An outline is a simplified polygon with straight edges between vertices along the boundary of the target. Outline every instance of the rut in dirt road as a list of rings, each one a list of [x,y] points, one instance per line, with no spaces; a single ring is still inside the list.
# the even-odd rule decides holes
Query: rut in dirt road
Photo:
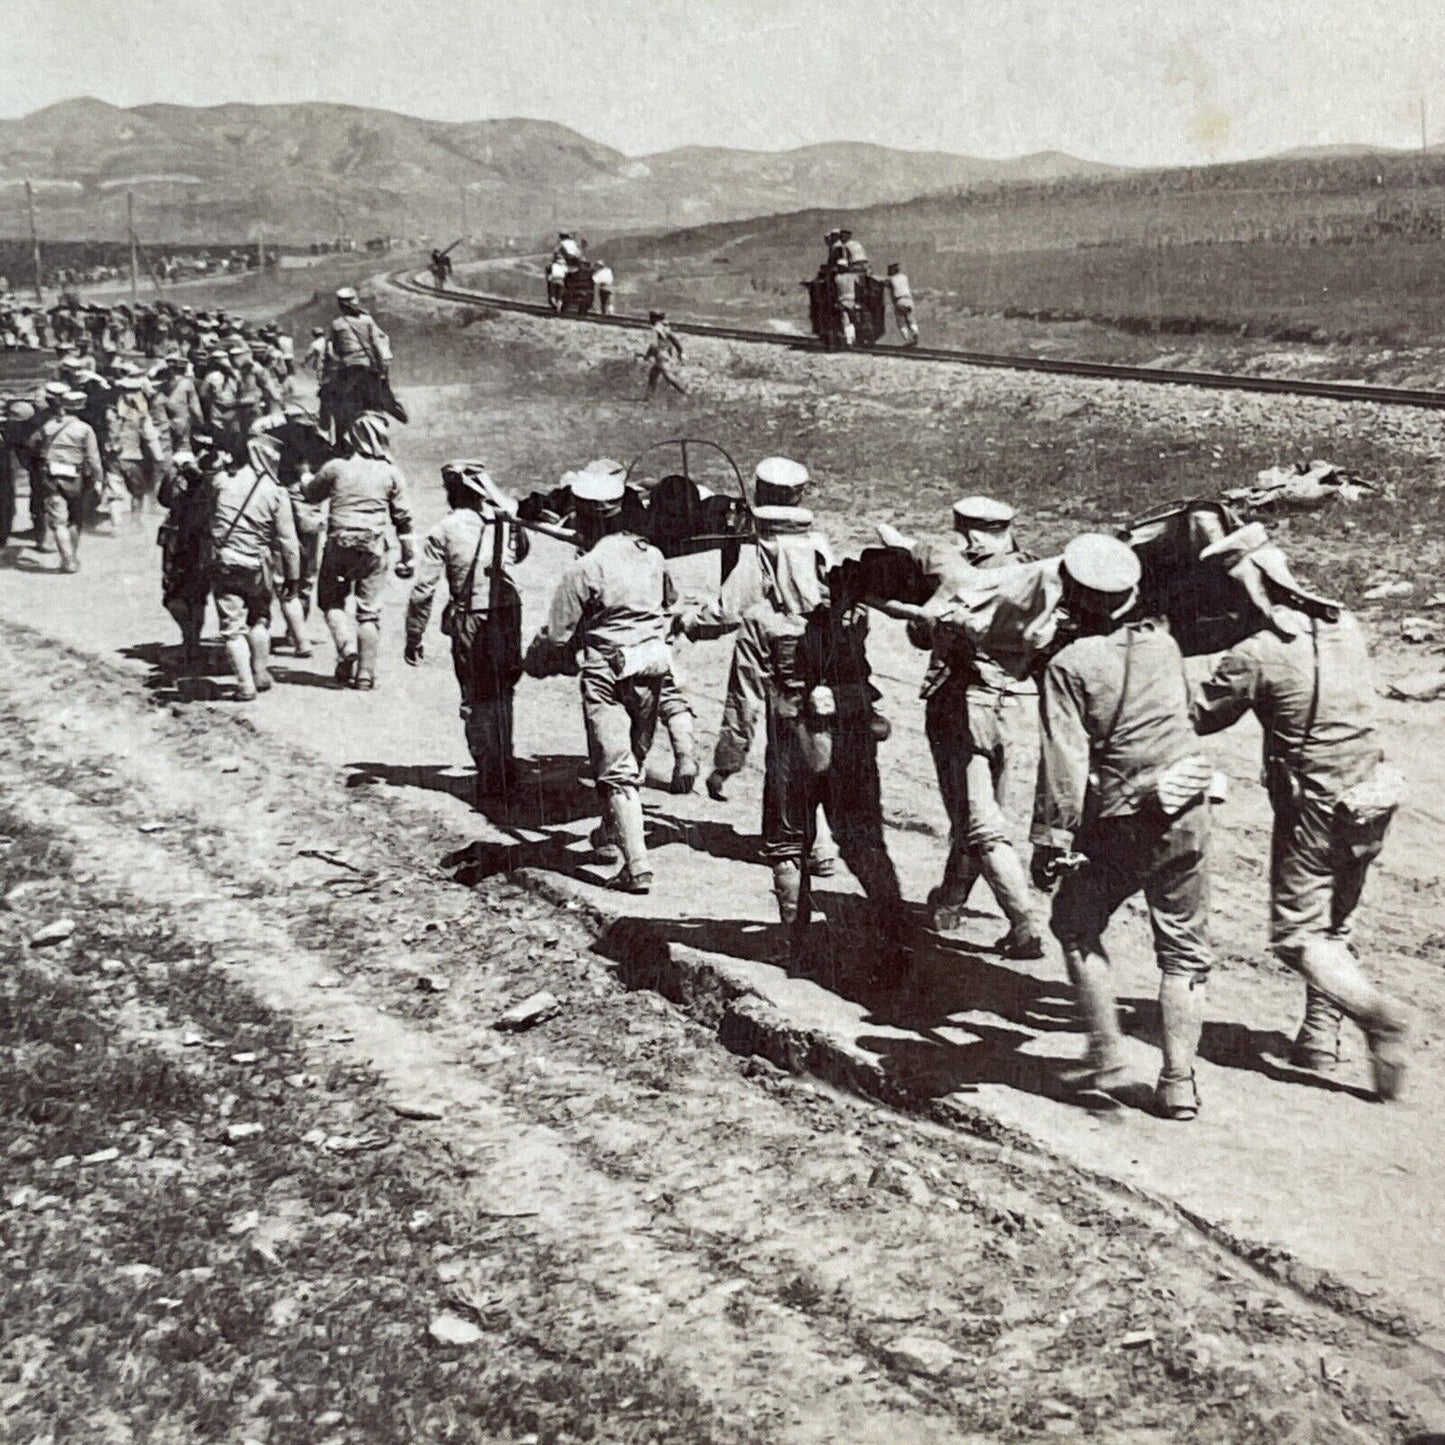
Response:
[[[371,1068],[377,1093],[317,1126],[341,1136],[379,1134],[391,1172],[419,1172],[447,1217],[514,1219],[527,1246],[407,1247],[409,1287],[386,1304],[389,1323],[422,1351],[428,1324],[461,1286],[488,1347],[504,1360],[627,1358],[665,1368],[674,1386],[646,1402],[648,1422],[609,1418],[608,1439],[947,1440],[1066,1425],[1121,1440],[1384,1439],[1431,1408],[1432,1357],[1275,1289],[1168,1217],[1131,1205],[1040,1157],[930,1128],[726,1055],[705,1031],[650,995],[625,992],[595,953],[579,919],[498,878],[466,891],[439,878],[434,862],[461,840],[440,835],[434,815],[365,788],[349,798],[309,757],[221,711],[156,709],[127,675],[8,627],[10,675],[2,719],[12,742],[0,763],[10,836],[50,835],[69,869],[19,891],[4,918],[11,953],[61,910],[78,920],[75,936],[52,961],[82,978],[133,949],[123,973],[105,972],[132,1029],[158,1046],[191,1024],[178,976],[201,966],[294,1023],[300,1065],[321,1078]],[[564,1000],[564,1013],[534,1032],[504,1039],[487,1027],[514,1000],[544,986]],[[42,1119],[8,1117],[5,1134],[32,1141],[27,1176],[49,1185]],[[145,1157],[125,1137],[114,1169],[157,1178],[167,1151]],[[153,1292],[188,1298],[160,1250]],[[162,934],[170,951],[145,967],[139,939]],[[397,1122],[421,1103],[441,1120]],[[300,1265],[280,1244],[280,1282]],[[139,1408],[121,1380],[112,1408]]]

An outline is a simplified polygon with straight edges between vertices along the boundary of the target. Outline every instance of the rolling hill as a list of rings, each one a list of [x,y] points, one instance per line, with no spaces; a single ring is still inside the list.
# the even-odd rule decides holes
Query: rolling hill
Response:
[[[438,122],[372,109],[330,104],[117,107],[85,97],[0,123],[0,233],[24,233],[22,180],[34,180],[45,235],[57,238],[105,237],[122,234],[126,190],[134,191],[138,231],[146,238],[174,241],[267,236],[300,243],[346,233],[456,235],[464,220],[472,233],[528,235],[568,222],[600,232],[722,221],[805,207],[861,207],[984,182],[1104,173],[1112,170],[1054,152],[1002,161],[843,142],[778,153],[693,147],[633,158],[555,123],[526,119]]]

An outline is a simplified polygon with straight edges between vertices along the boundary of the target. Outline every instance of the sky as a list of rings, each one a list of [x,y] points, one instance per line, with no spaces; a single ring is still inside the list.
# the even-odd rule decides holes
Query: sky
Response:
[[[84,93],[121,105],[322,100],[371,105],[449,121],[519,115],[555,120],[635,156],[691,143],[773,150],[840,139],[999,157],[1052,149],[1123,164],[1194,164],[1337,142],[1417,146],[1423,97],[1431,142],[1445,142],[1445,4],[1438,0],[898,0],[466,0],[0,0],[0,114],[17,115]]]

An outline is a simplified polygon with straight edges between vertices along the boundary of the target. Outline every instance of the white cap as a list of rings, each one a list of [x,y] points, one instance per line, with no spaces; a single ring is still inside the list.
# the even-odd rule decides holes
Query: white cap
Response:
[[[571,474],[568,483],[574,499],[579,502],[603,505],[618,503],[624,497],[625,485],[621,472],[612,473],[588,469],[581,472]]]
[[[359,300],[358,293],[354,287],[348,286],[343,286],[335,291],[335,296],[338,301],[355,301]]]
[[[1079,589],[1095,594],[1102,599],[1127,598],[1139,584],[1142,573],[1139,557],[1129,545],[1117,538],[1101,534],[1084,534],[1071,540],[1064,549],[1062,557],[1063,573]]]
[[[582,470],[587,473],[597,473],[605,475],[617,475],[625,478],[626,470],[620,462],[614,459],[605,457],[589,461]]]
[[[953,506],[954,525],[956,529],[963,530],[970,526],[988,529],[1000,529],[1012,523],[1015,518],[1015,509],[1006,503],[986,496],[974,495],[957,500]]]
[[[786,457],[773,456],[765,458],[757,464],[754,475],[755,481],[771,487],[792,492],[800,492],[809,482],[809,472],[804,465]]]
[[[783,534],[805,534],[813,529],[814,515],[809,509],[795,506],[765,505],[754,509],[753,515],[760,535],[773,536]]]

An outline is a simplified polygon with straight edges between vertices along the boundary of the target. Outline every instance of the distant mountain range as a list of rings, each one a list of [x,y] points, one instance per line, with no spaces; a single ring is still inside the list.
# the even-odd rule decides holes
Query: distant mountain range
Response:
[[[335,236],[428,235],[449,240],[461,233],[526,236],[567,224],[599,232],[697,225],[807,208],[857,208],[985,182],[1108,174],[1117,169],[1051,151],[1004,161],[842,142],[777,153],[693,147],[633,158],[552,122],[518,118],[448,124],[367,108],[327,104],[117,107],[88,97],[61,103],[16,120],[0,120],[0,234],[24,234],[23,180],[34,182],[42,234],[57,239],[108,238],[124,235],[126,191],[133,192],[138,233],[156,241],[271,239],[303,243]]]

